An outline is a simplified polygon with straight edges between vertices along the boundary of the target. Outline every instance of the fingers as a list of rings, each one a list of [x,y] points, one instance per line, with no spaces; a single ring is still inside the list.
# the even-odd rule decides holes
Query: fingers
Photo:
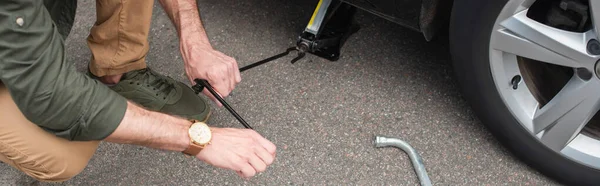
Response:
[[[256,170],[248,163],[244,163],[240,168],[240,172],[239,170],[238,175],[242,175],[240,176],[247,178],[253,177],[256,173]]]
[[[223,105],[217,100],[219,99],[217,99],[205,88],[203,91],[204,94],[215,103],[216,103],[218,107],[222,107]]]
[[[241,81],[241,77],[238,64],[236,60],[234,58],[233,60],[235,61],[233,61],[235,76],[235,81],[236,83],[240,83]]]
[[[247,178],[251,177],[258,173],[264,172],[271,163],[272,163],[274,159],[272,155],[265,149],[260,146],[255,146],[257,147],[253,150],[256,152],[246,154],[247,158],[246,158],[248,162],[246,163],[247,162],[242,163],[242,167],[241,171],[238,171],[238,175]],[[253,170],[250,170],[246,165],[250,165]]]
[[[275,155],[276,153],[276,146],[270,141],[260,135],[260,134],[253,130],[251,130],[252,135],[255,140],[269,153],[272,155]]]
[[[231,92],[234,88],[236,85],[235,78],[235,73],[237,69],[234,69],[234,59],[230,57],[229,58],[229,63],[227,65],[229,69],[229,77],[227,78],[229,82],[229,90],[227,91]]]
[[[241,76],[239,70],[239,68],[237,62],[234,58],[224,54],[225,53],[219,53],[223,59],[229,69],[228,68],[229,72],[228,74],[230,75],[227,79],[229,80],[230,86],[228,91],[230,92],[234,89],[237,84],[237,83],[241,82]]]
[[[225,129],[217,128],[212,128],[213,134],[212,144],[198,154],[198,158],[214,166],[229,169],[234,171],[240,176],[244,178],[249,178],[254,176],[258,173],[266,171],[267,167],[271,165],[274,161],[275,157],[274,153],[275,147],[272,143],[262,137],[253,130],[243,129],[237,129],[229,128]]]
[[[270,165],[272,164],[274,160],[274,156],[273,154],[269,152],[265,149],[261,147],[260,148],[256,148],[256,156],[258,156],[262,161],[265,165],[266,166]],[[258,171],[261,172],[263,171]]]
[[[236,84],[240,82],[241,82],[241,77],[237,61],[236,62],[235,58],[231,58],[231,62],[232,66],[233,74],[234,79],[233,80],[234,84]]]
[[[250,164],[253,168],[255,172],[253,173],[257,173],[264,172],[267,168],[267,167],[273,163],[275,158],[275,145],[270,142],[264,138],[254,130],[242,129],[247,134],[249,134],[246,139],[251,143],[244,146],[248,147],[247,151],[239,155],[242,155],[242,159],[247,161],[247,163],[245,162],[242,164]],[[241,174],[247,176],[248,174],[242,171]]]
[[[264,172],[266,170],[267,166],[266,162],[263,161],[260,157],[255,154],[252,154],[250,158],[249,157],[249,162],[253,167],[256,172],[257,173]]]
[[[225,56],[227,60],[229,69],[230,71],[230,75],[228,79],[230,84],[229,91],[233,91],[238,82],[239,83],[241,79],[239,72],[239,71],[236,60],[234,58],[227,56]]]
[[[217,67],[214,67],[218,69],[219,70],[215,70],[209,73],[209,80],[210,82],[219,94],[223,98],[227,97],[234,88],[236,84],[235,83],[235,76],[233,66],[229,59],[224,57],[221,57],[223,62],[222,64]]]
[[[214,81],[211,84],[217,93],[223,98],[227,97],[229,94],[231,90],[231,85],[229,75],[230,74],[229,69],[225,68],[218,73],[210,75],[208,76],[210,77],[209,81]]]
[[[243,171],[237,171],[235,172],[239,175],[237,176],[244,177],[245,177],[243,173],[241,172]]]

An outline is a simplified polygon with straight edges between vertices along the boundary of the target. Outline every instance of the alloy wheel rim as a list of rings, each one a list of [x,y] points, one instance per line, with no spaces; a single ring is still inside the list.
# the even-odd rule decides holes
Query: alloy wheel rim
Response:
[[[588,42],[593,39],[598,40],[600,21],[600,1],[590,1],[590,14],[592,25],[589,30],[581,33],[563,30],[546,25],[528,17],[529,8],[534,4],[535,0],[509,0],[498,16],[491,33],[489,49],[490,69],[498,92],[511,113],[527,131],[546,147],[570,159],[600,170],[600,140],[589,135],[580,133],[588,122],[600,109],[600,79],[596,71],[597,63],[600,59],[599,55],[588,54]],[[519,58],[527,58],[546,63],[572,68],[574,72],[563,88],[547,103],[541,106],[528,85],[522,78],[522,70],[519,65]],[[590,78],[589,74],[593,74]]]

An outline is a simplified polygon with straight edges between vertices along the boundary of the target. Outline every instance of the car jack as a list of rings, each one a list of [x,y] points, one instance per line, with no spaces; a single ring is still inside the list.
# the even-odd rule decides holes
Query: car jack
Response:
[[[337,61],[340,56],[340,52],[341,48],[349,37],[361,28],[356,23],[354,19],[354,15],[356,12],[356,7],[340,1],[338,0],[320,0],[306,28],[297,39],[297,47],[302,52],[307,52],[332,61]]]

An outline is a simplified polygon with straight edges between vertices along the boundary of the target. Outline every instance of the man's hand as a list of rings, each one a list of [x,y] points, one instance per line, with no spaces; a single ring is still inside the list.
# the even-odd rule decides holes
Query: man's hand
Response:
[[[253,130],[245,129],[223,128],[211,128],[212,132],[212,137],[211,144],[201,151],[196,157],[205,162],[216,167],[234,170],[240,176],[246,178],[252,177],[257,173],[265,171],[267,167],[273,163],[276,153],[276,146],[272,143]]]
[[[222,97],[226,97],[234,89],[235,85],[241,81],[241,78],[236,60],[220,52],[213,49],[210,43],[202,24],[195,0],[160,0],[161,5],[173,23],[178,33],[180,40],[180,50],[185,63],[185,67],[187,75],[192,84],[195,84],[194,79],[198,78],[207,80],[216,90]],[[217,105],[222,106],[207,90],[204,90],[204,94],[211,98]]]
[[[203,44],[195,44],[198,42],[193,42],[189,44],[185,42],[181,42],[181,51],[185,64],[185,71],[192,85],[195,84],[194,79],[205,79],[214,87],[221,97],[227,97],[229,94],[241,80],[241,78],[237,63],[235,59],[209,47]],[[205,89],[203,93],[212,99],[218,106],[222,106],[221,104],[209,91]]]

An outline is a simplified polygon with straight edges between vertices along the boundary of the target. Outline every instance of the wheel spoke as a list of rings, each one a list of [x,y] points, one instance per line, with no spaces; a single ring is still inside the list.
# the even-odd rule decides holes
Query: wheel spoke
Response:
[[[586,41],[588,36],[584,33],[580,33],[570,32],[549,27],[527,17],[527,11],[522,11],[500,23],[504,28],[496,31],[493,47],[496,49],[535,60],[574,68],[585,67],[592,69],[595,61],[594,56],[587,55],[586,48]]]
[[[594,27],[595,33],[598,34],[600,33],[600,1],[596,0],[590,0],[589,3],[589,7],[590,7],[592,23]],[[600,34],[596,37],[600,38]]]
[[[543,143],[554,150],[559,151],[565,147],[581,130],[600,108],[600,84],[598,80],[584,81],[577,77],[573,77],[561,91],[547,104],[536,111],[533,121],[534,127],[534,133],[545,131],[541,139]]]

